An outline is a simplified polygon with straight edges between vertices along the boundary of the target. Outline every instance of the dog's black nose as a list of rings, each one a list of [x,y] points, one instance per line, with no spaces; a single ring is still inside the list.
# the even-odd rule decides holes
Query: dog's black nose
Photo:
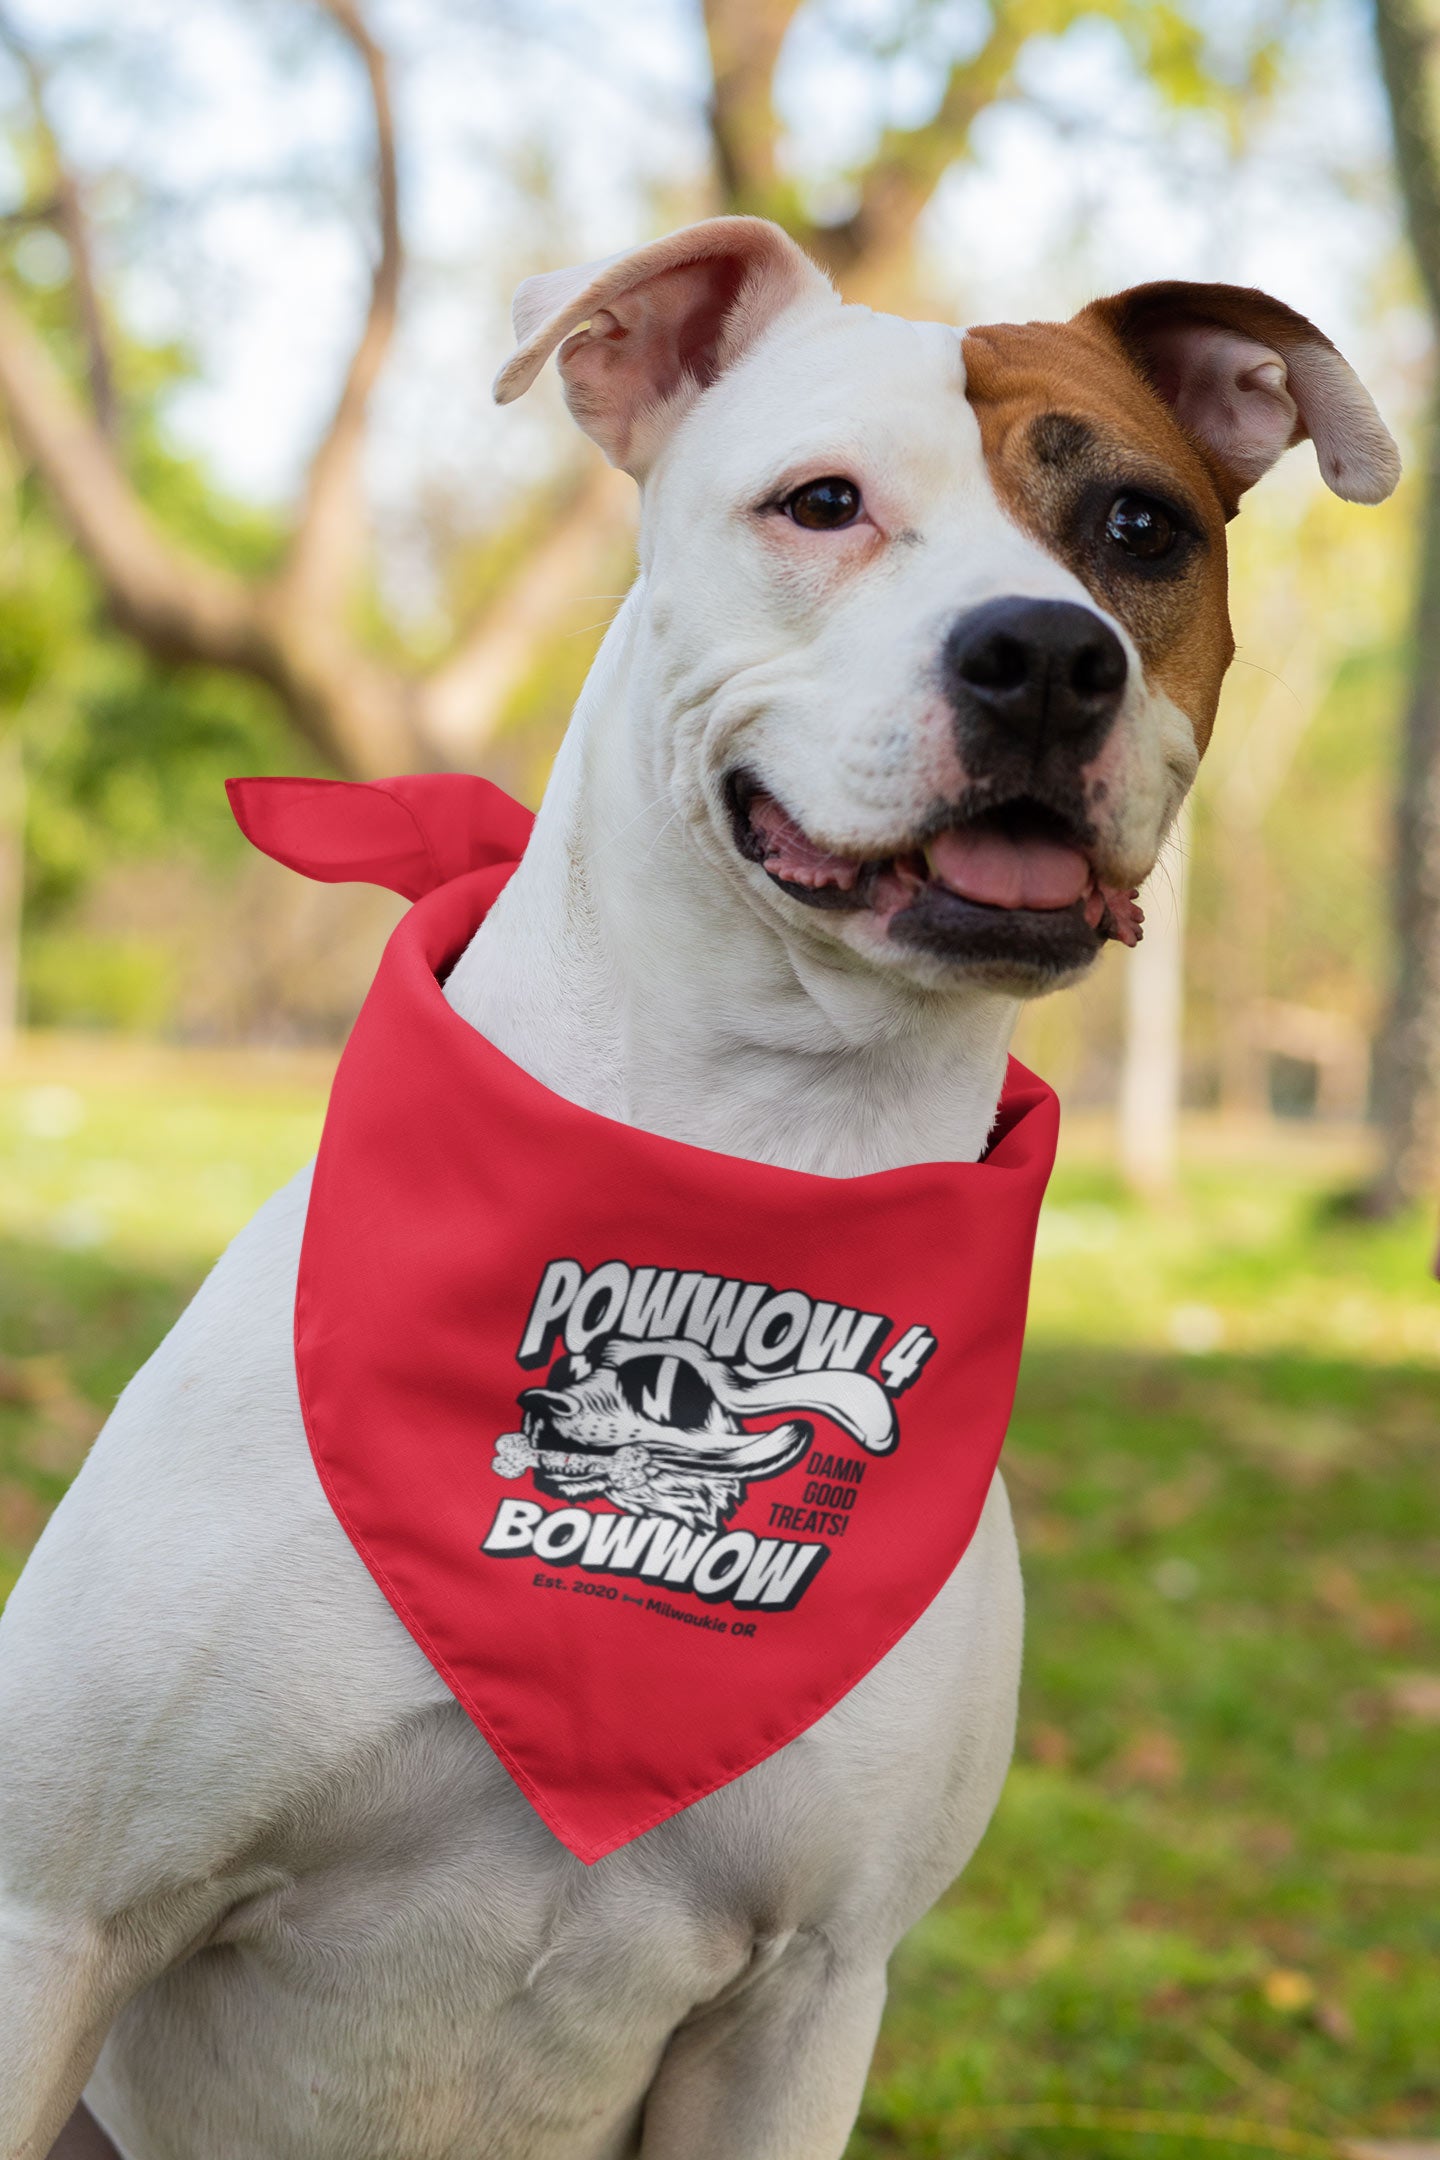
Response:
[[[963,725],[976,723],[1037,754],[1053,744],[1084,756],[1098,748],[1119,707],[1127,677],[1127,659],[1119,638],[1099,616],[1080,604],[1006,596],[987,603],[962,616],[946,638],[942,662],[946,691]]]

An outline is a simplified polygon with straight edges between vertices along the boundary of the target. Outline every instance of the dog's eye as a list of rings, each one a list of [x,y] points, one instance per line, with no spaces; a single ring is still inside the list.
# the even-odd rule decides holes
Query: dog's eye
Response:
[[[804,484],[787,498],[782,507],[795,523],[810,530],[835,530],[853,523],[860,513],[862,505],[860,490],[852,481],[840,476],[829,476]]]
[[[1179,529],[1171,513],[1158,501],[1137,493],[1124,493],[1116,497],[1109,510],[1105,524],[1105,537],[1133,557],[1147,561],[1154,561],[1170,553],[1179,535]]]

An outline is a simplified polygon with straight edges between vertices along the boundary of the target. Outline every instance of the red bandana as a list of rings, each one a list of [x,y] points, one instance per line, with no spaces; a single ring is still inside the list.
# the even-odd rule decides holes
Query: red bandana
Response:
[[[232,808],[252,843],[313,878],[377,882],[418,900],[392,937],[338,1068],[316,1166],[300,1265],[295,1338],[301,1401],[315,1463],[334,1510],[387,1599],[555,1834],[591,1862],[753,1766],[809,1726],[866,1674],[929,1605],[966,1550],[991,1481],[1013,1399],[1037,1214],[1054,1155],[1059,1110],[1049,1087],[1012,1060],[992,1144],[981,1164],[934,1163],[850,1178],[794,1173],[663,1139],[572,1105],[531,1078],[454,1012],[439,987],[523,853],[531,817],[484,780],[438,775],[363,786],[300,779],[231,782]]]

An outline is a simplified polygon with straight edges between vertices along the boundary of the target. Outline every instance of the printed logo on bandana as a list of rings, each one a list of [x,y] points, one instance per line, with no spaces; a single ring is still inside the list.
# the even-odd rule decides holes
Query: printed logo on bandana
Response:
[[[609,1261],[587,1273],[574,1259],[556,1259],[544,1270],[516,1356],[521,1367],[547,1370],[519,1393],[520,1427],[497,1438],[494,1472],[568,1504],[557,1510],[527,1498],[502,1500],[481,1549],[687,1590],[707,1601],[784,1611],[797,1603],[830,1552],[829,1537],[843,1536],[871,1457],[888,1455],[900,1440],[896,1400],[917,1377],[936,1345],[929,1328],[912,1324],[895,1331],[888,1317],[737,1279]],[[773,1537],[725,1527],[753,1486],[795,1468],[806,1459],[802,1503],[771,1502],[769,1526],[824,1531],[821,1538]],[[861,1454],[815,1445],[817,1415],[859,1446]],[[651,1597],[645,1602],[679,1620],[693,1617]],[[597,1514],[581,1504],[598,1498],[619,1512]]]

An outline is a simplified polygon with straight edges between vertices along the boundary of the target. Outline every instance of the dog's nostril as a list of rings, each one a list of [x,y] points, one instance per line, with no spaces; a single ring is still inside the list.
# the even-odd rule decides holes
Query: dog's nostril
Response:
[[[1108,631],[1078,648],[1073,659],[1070,674],[1071,687],[1082,697],[1109,697],[1124,687],[1127,669],[1125,655],[1117,637]]]
[[[1018,637],[997,633],[978,642],[961,655],[958,668],[959,677],[972,687],[985,690],[1009,690],[1021,688],[1028,679],[1032,662],[1032,652]]]

